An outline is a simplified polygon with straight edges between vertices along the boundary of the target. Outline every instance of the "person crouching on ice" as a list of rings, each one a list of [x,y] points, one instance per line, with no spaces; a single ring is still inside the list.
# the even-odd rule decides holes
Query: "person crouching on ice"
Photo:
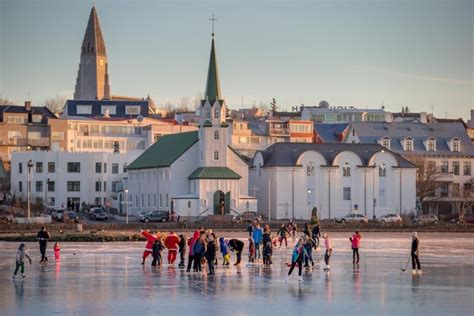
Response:
[[[230,240],[229,241],[229,247],[231,251],[236,253],[237,260],[235,264],[233,264],[237,266],[240,265],[241,261],[241,257],[244,246],[244,242],[241,241],[237,239],[232,239]]]
[[[152,254],[152,248],[155,241],[156,239],[157,241],[158,232],[156,236],[152,234],[147,230],[140,230],[143,237],[146,238],[147,242],[142,258],[143,258],[142,265],[146,264],[145,263],[146,258],[151,254]]]

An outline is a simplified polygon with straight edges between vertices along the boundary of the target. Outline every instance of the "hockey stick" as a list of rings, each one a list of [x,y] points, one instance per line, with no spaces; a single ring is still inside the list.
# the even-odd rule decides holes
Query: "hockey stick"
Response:
[[[407,269],[410,259],[410,258],[409,256],[406,264],[404,268],[402,266],[401,269],[404,273]]]

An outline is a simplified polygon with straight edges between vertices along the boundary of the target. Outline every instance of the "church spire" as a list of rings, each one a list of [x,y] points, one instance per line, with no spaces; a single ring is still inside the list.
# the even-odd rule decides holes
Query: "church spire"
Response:
[[[82,47],[82,54],[94,54],[102,56],[106,56],[106,49],[104,40],[100,26],[99,20],[96,9],[94,4],[91,10],[85,34],[83,40]]]
[[[212,33],[212,40],[210,57],[207,81],[205,93],[205,97],[211,104],[218,100],[222,100],[222,96],[220,86],[220,81],[218,68],[216,55],[215,50],[214,37],[214,33]]]

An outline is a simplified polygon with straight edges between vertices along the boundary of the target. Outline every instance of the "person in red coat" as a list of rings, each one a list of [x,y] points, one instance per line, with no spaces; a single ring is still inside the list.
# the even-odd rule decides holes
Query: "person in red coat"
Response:
[[[147,230],[141,230],[141,234],[145,239],[146,237],[147,243],[145,249],[143,253],[143,257],[142,265],[146,264],[145,263],[145,260],[152,252],[153,245],[155,241],[156,240],[157,240],[159,234],[158,231],[156,236],[152,234]]]
[[[173,265],[177,257],[178,246],[179,242],[179,238],[177,234],[173,232],[170,232],[168,236],[166,237],[165,241],[165,245],[168,250],[168,263]]]

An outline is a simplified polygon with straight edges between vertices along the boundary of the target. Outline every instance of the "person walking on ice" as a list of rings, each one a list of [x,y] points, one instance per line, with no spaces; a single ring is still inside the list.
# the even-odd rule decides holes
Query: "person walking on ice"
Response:
[[[411,251],[412,271],[413,274],[419,273],[420,274],[422,273],[421,266],[419,258],[419,240],[417,234],[418,233],[414,231],[412,239]]]
[[[326,265],[324,269],[325,270],[330,270],[329,261],[330,263],[330,258],[332,254],[332,248],[330,239],[327,233],[324,233],[322,236],[324,240],[326,250],[325,254],[324,259]]]
[[[56,242],[54,245],[53,249],[54,251],[55,261],[58,262],[60,261],[60,248],[59,243]]]
[[[292,255],[292,262],[286,278],[287,282],[289,278],[297,263],[298,269],[299,281],[303,281],[302,274],[303,262],[304,258],[308,255],[304,246],[303,238],[299,238],[296,245],[295,246]]]
[[[21,243],[19,246],[16,257],[16,265],[13,276],[14,280],[16,276],[19,270],[20,270],[23,279],[24,278],[25,278],[24,270],[25,272],[24,263],[25,257],[28,258],[30,265],[32,261],[26,249],[25,243]]]
[[[145,249],[143,253],[142,259],[143,259],[141,264],[144,265],[146,259],[152,252],[153,245],[155,241],[158,237],[158,232],[156,236],[152,234],[147,230],[141,230],[141,234],[145,239],[146,237],[147,243]]]
[[[359,250],[360,246],[361,234],[360,235],[359,231],[355,231],[355,232],[349,239],[351,243],[351,247],[353,252],[353,264],[359,264],[359,258],[360,260],[359,254]]]
[[[48,259],[46,256],[46,254],[47,244],[50,237],[49,233],[47,231],[45,226],[42,226],[40,231],[39,231],[37,235],[37,239],[39,242],[39,246],[41,255],[41,259],[40,263],[47,263]]]

